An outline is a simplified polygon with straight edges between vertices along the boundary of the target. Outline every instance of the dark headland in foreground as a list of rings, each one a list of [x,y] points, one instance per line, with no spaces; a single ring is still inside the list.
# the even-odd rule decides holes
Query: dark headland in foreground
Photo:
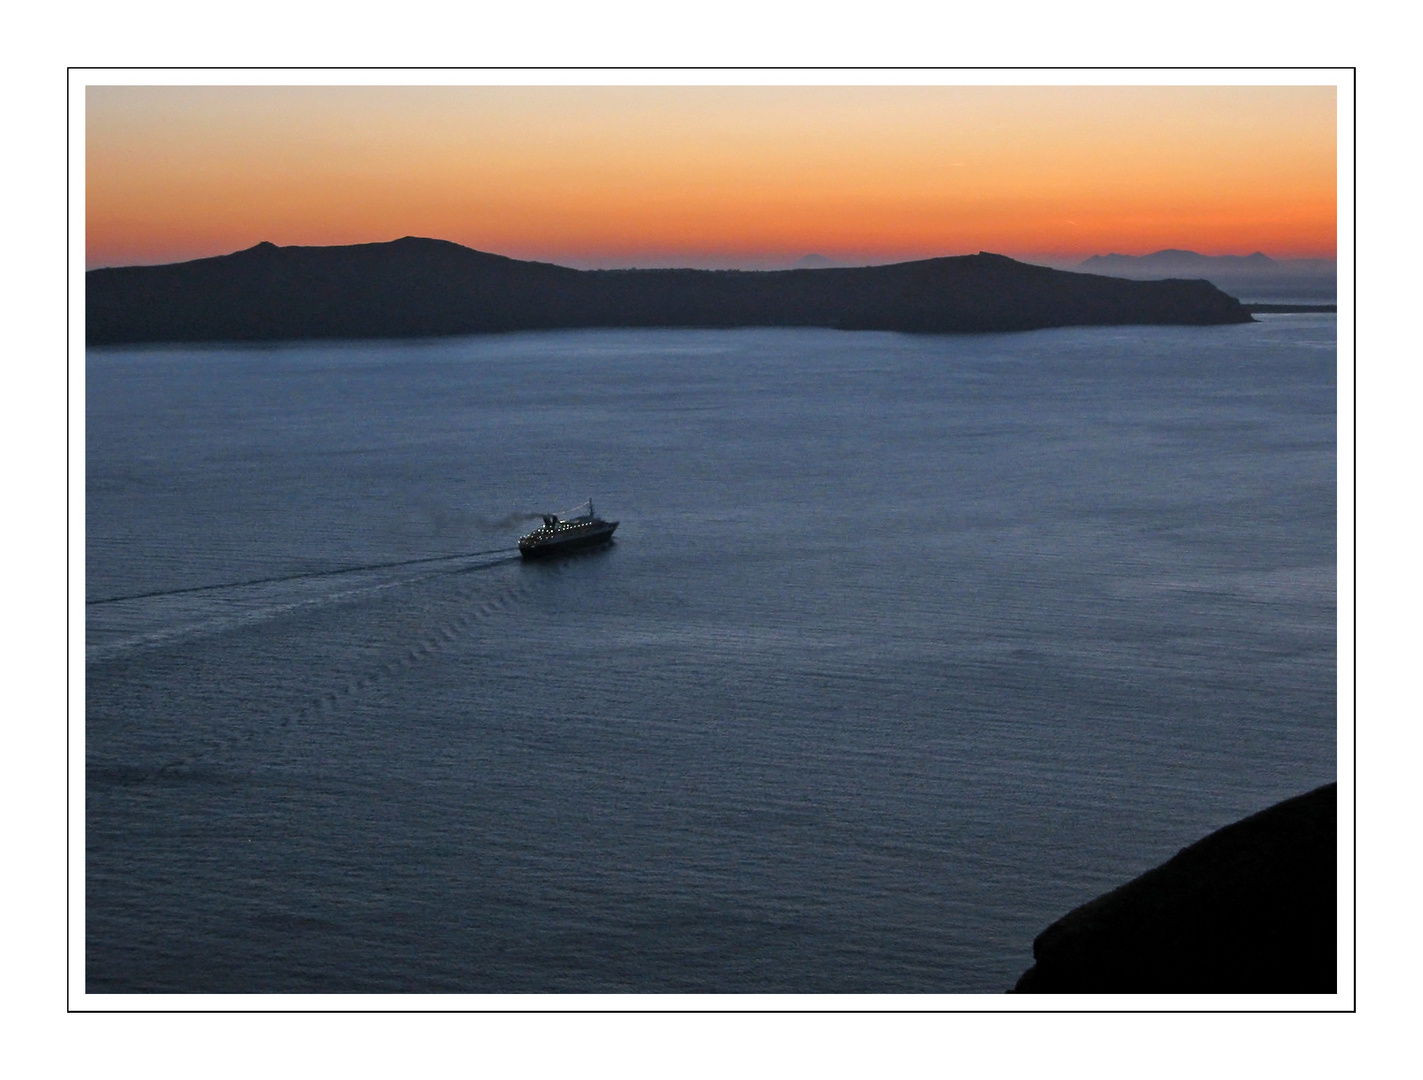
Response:
[[[1329,784],[1218,830],[1138,878],[1070,912],[1041,933],[1033,943],[1035,964],[1018,980],[1016,993],[1335,993],[1337,988],[1336,897],[1337,839],[1337,784]]]
[[[149,342],[418,337],[526,330],[607,327],[812,327],[933,333],[1010,331],[1065,326],[1148,324],[1210,325],[1252,322],[1243,305],[1204,280],[1139,281],[1049,269],[986,253],[873,267],[798,269],[778,271],[646,270],[583,271],[484,253],[445,241],[408,237],[393,242],[329,247],[278,247],[267,242],[234,254],[162,266],[97,269],[86,274],[87,342],[92,345]]]

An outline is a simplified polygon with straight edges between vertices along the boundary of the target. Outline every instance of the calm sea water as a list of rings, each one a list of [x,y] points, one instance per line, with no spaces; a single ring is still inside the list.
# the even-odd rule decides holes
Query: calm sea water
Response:
[[[946,337],[802,330],[569,332],[404,342],[91,350],[87,358],[86,955],[88,991],[309,992],[1004,992],[1031,962],[1031,939],[1055,918],[1231,820],[1336,777],[1336,361],[1334,317],[1305,315],[1225,328],[1118,328]],[[512,546],[535,512],[567,509],[588,496],[620,527],[612,548],[555,563],[522,565]]]

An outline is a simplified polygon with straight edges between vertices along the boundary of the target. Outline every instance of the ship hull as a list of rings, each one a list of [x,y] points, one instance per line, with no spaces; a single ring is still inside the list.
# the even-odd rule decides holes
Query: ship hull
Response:
[[[540,540],[526,544],[521,542],[519,546],[522,557],[527,560],[553,558],[610,543],[618,522],[606,524],[606,527],[584,531],[578,535],[565,538],[559,537]]]

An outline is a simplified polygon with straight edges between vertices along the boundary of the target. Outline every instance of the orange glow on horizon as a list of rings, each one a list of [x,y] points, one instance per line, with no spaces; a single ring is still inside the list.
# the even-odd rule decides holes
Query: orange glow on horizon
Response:
[[[230,252],[266,239],[278,244],[344,244],[428,235],[511,256],[578,265],[766,264],[815,253],[845,262],[879,262],[988,250],[1025,257],[1072,259],[1109,252],[1140,254],[1173,246],[1218,255],[1262,251],[1275,258],[1334,256],[1336,243],[1336,93],[1328,87],[251,87],[89,87],[86,99],[86,240],[89,266],[172,261]]]

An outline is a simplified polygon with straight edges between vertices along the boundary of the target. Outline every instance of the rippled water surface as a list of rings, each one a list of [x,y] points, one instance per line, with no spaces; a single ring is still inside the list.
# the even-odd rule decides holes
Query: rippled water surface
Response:
[[[1003,992],[1031,962],[1031,939],[1053,919],[1226,822],[1336,777],[1335,319],[1306,314],[1223,328],[1115,328],[942,338],[805,330],[572,332],[404,342],[91,350],[87,358],[86,957],[88,991]],[[588,498],[620,526],[611,548],[555,563],[523,565],[512,545],[534,515]]]

